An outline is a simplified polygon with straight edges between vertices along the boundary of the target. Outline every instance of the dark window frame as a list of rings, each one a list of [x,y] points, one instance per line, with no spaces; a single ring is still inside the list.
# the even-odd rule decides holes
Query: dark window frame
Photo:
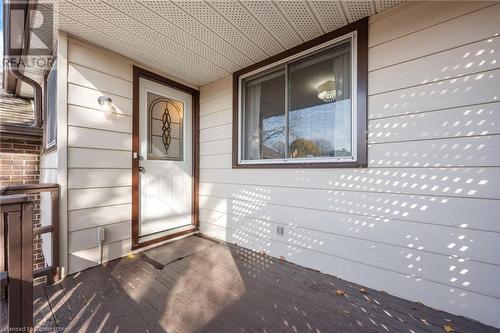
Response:
[[[358,168],[367,167],[367,155],[368,151],[367,142],[367,113],[368,57],[368,18],[364,18],[328,33],[283,52],[240,70],[233,74],[233,102],[232,145],[232,168],[247,168],[251,169],[264,168]],[[239,97],[239,82],[240,76],[257,70],[333,40],[353,32],[357,32],[356,45],[357,50],[356,57],[357,61],[356,74],[357,89],[356,96],[352,96],[356,99],[356,141],[352,143],[356,146],[356,161],[334,161],[330,162],[316,161],[296,163],[292,162],[274,163],[267,163],[263,162],[257,163],[239,163],[239,153],[241,149],[239,142],[239,128],[240,124],[239,113],[240,104]]]

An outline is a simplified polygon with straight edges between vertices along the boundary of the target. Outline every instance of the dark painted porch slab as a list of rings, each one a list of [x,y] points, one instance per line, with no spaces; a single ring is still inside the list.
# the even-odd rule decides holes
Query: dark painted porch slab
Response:
[[[244,249],[193,236],[150,250],[72,275],[55,285],[35,288],[35,321],[40,331],[55,330],[56,326],[70,332],[429,332],[445,332],[443,325],[451,324],[455,332],[500,332],[492,328],[383,293],[359,286],[349,282]]]

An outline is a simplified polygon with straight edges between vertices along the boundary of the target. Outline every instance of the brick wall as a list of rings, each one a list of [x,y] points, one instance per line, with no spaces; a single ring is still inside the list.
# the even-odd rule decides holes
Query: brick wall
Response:
[[[22,137],[5,134],[0,135],[0,186],[20,184],[28,184],[39,183],[40,167],[41,138],[31,137]],[[34,269],[44,267],[45,261],[41,248],[41,240],[40,236],[36,236],[34,240],[34,253],[33,255]],[[40,226],[40,196],[35,194],[32,198],[34,207],[34,227]]]
[[[39,183],[39,164],[41,143],[40,139],[26,138],[15,138],[17,137],[2,134],[0,138],[0,168],[1,172],[0,181],[1,185]]]

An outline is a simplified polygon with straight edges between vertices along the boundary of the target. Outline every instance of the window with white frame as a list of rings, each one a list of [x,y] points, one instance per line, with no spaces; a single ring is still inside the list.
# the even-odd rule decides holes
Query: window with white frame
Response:
[[[366,161],[366,149],[358,149],[366,144],[366,131],[362,131],[366,123],[366,103],[362,103],[363,112],[358,111],[358,47],[357,32],[353,31],[345,35],[320,44],[259,68],[237,75],[238,110],[237,115],[238,128],[237,159],[233,158],[234,166],[273,166],[284,164],[301,166],[324,164],[331,166],[362,166]],[[359,120],[364,126],[358,126]],[[361,90],[366,93],[365,86]]]
[[[44,123],[45,149],[49,149],[56,146],[57,126],[57,70],[56,72],[57,64],[55,61],[46,79],[45,90],[46,97],[45,100],[45,116]]]

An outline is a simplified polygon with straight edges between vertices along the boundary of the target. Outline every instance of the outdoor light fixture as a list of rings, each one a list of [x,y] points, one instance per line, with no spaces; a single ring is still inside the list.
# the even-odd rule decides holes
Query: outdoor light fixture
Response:
[[[103,96],[99,96],[101,97],[98,97],[98,102],[100,106],[100,110],[105,113],[112,111],[113,107],[112,103],[112,99],[108,97]]]
[[[326,102],[331,102],[335,101],[336,97],[336,82],[332,80],[328,80],[318,86],[317,93],[318,91],[318,98],[319,98]]]

